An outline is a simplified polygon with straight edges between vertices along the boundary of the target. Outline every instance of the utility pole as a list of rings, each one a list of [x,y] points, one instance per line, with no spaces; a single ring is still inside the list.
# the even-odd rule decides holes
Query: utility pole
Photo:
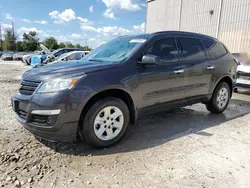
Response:
[[[221,23],[221,19],[223,4],[223,0],[220,0],[220,4],[218,18],[217,24],[216,35],[215,37],[218,39],[219,35],[219,32]]]
[[[1,21],[0,24],[0,49],[3,50],[3,48],[2,41],[3,43],[2,38],[2,32]]]
[[[88,39],[84,40],[86,41],[85,45],[87,48],[88,43]]]
[[[12,20],[12,33],[13,37],[12,35],[13,39],[12,44],[13,46],[13,48],[16,52],[15,39],[14,41],[15,37],[14,30],[15,32],[14,27],[14,22]]]

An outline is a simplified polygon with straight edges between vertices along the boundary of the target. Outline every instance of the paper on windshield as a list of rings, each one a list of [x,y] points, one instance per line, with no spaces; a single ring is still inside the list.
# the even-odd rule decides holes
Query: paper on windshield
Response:
[[[147,40],[145,39],[133,39],[129,42],[132,43],[143,43]]]

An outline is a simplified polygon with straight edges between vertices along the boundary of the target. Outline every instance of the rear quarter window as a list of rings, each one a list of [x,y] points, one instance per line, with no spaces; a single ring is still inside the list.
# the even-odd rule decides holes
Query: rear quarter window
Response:
[[[206,39],[204,39],[203,42],[205,48],[211,57],[211,58],[216,59],[226,55],[228,52],[224,46],[220,43],[212,40]]]

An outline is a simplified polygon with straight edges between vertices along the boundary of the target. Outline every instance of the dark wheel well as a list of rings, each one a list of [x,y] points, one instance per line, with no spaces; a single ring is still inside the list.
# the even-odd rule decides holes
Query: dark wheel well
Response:
[[[232,81],[230,77],[226,76],[227,77],[222,78],[219,82],[216,87],[221,83],[223,82],[227,83],[230,89],[231,95],[232,98],[233,89],[233,85]]]
[[[81,123],[84,118],[88,110],[94,103],[103,98],[108,97],[115,97],[120,99],[124,101],[127,105],[129,109],[130,113],[130,124],[134,124],[135,122],[135,110],[133,101],[130,95],[126,92],[122,90],[118,89],[110,89],[101,92],[93,96],[87,103],[84,107],[81,114],[80,121]],[[80,123],[80,129],[82,125]]]

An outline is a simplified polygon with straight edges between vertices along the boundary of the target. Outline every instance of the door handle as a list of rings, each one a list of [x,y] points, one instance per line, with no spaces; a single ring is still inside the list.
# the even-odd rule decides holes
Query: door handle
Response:
[[[184,73],[184,70],[178,70],[173,72],[176,74]]]
[[[208,65],[207,70],[214,70],[216,68],[213,66],[209,66]]]

